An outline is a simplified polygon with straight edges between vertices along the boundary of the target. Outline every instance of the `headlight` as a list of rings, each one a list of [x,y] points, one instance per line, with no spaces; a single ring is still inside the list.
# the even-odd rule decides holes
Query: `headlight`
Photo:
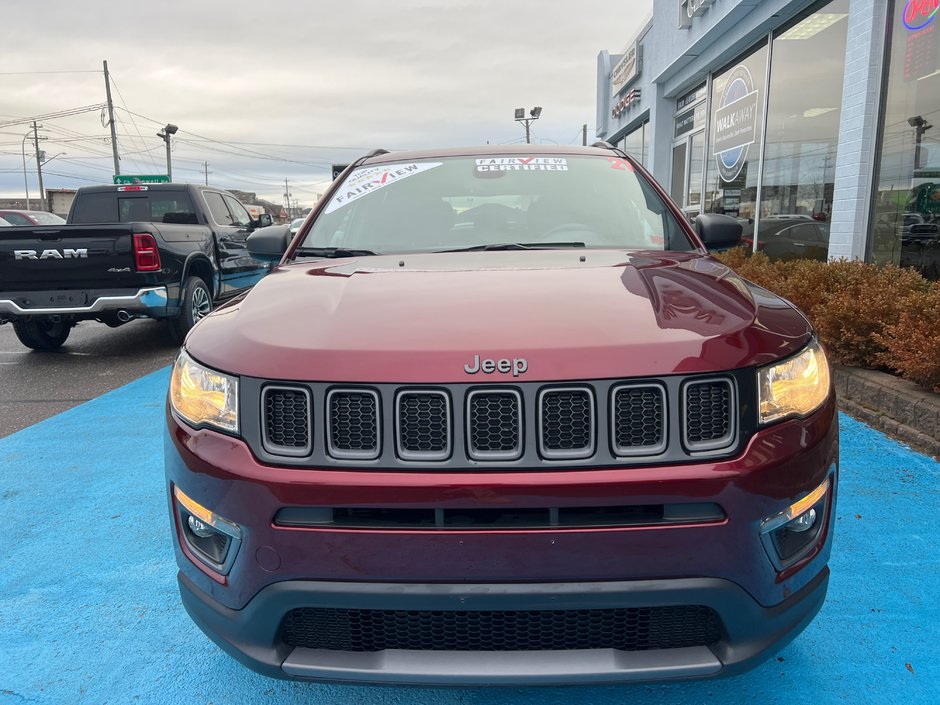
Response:
[[[760,423],[764,424],[791,416],[805,416],[819,408],[828,397],[830,386],[830,369],[824,351],[815,339],[800,353],[779,363],[758,370],[759,380],[759,409]]]
[[[185,351],[181,351],[174,365],[171,379],[169,396],[172,408],[182,418],[194,426],[207,425],[226,431],[238,433],[237,409],[238,405],[238,386],[237,379],[208,368],[196,363]]]

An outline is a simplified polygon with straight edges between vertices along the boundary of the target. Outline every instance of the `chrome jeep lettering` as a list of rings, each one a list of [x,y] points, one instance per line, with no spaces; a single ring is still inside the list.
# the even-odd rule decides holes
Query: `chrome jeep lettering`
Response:
[[[481,371],[485,374],[491,374],[495,372],[506,373],[511,373],[515,378],[528,370],[528,364],[525,358],[515,358],[511,359],[505,358],[497,360],[491,359],[481,359],[479,355],[475,355],[472,363],[464,365],[464,369],[467,374],[475,374]]]

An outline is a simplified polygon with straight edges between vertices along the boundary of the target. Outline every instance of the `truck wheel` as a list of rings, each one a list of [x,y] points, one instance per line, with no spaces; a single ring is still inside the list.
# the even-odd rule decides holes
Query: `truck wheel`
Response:
[[[48,320],[33,320],[29,321],[14,321],[13,326],[16,335],[23,345],[38,351],[54,351],[59,349],[69,337],[72,326],[68,323],[60,321],[56,322]]]
[[[187,334],[197,322],[211,312],[213,304],[210,290],[202,278],[194,276],[187,279],[183,289],[180,306],[180,312],[177,317],[169,320],[171,336],[177,344],[182,344]]]

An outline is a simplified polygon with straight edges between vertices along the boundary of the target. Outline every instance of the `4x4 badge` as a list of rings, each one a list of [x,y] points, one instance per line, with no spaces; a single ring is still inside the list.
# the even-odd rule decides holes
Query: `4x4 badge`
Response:
[[[490,374],[495,372],[506,373],[511,373],[515,378],[528,370],[528,364],[525,358],[501,359],[497,360],[489,359],[485,359],[481,360],[479,355],[475,355],[472,363],[463,365],[465,372],[469,374],[475,374],[481,371],[486,374]]]

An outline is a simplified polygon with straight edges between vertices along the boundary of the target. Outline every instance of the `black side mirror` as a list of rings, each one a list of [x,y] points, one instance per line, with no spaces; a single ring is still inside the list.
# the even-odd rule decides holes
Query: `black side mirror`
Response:
[[[268,214],[265,213],[260,215],[258,219],[252,220],[250,224],[250,229],[252,230],[270,226],[274,223],[272,217]]]
[[[711,213],[702,213],[693,220],[697,234],[709,251],[718,251],[731,248],[740,244],[743,231],[743,226],[737,219],[723,214]]]
[[[258,259],[270,261],[279,261],[290,244],[292,236],[287,225],[273,225],[260,228],[251,233],[247,239],[247,249],[252,256]]]

